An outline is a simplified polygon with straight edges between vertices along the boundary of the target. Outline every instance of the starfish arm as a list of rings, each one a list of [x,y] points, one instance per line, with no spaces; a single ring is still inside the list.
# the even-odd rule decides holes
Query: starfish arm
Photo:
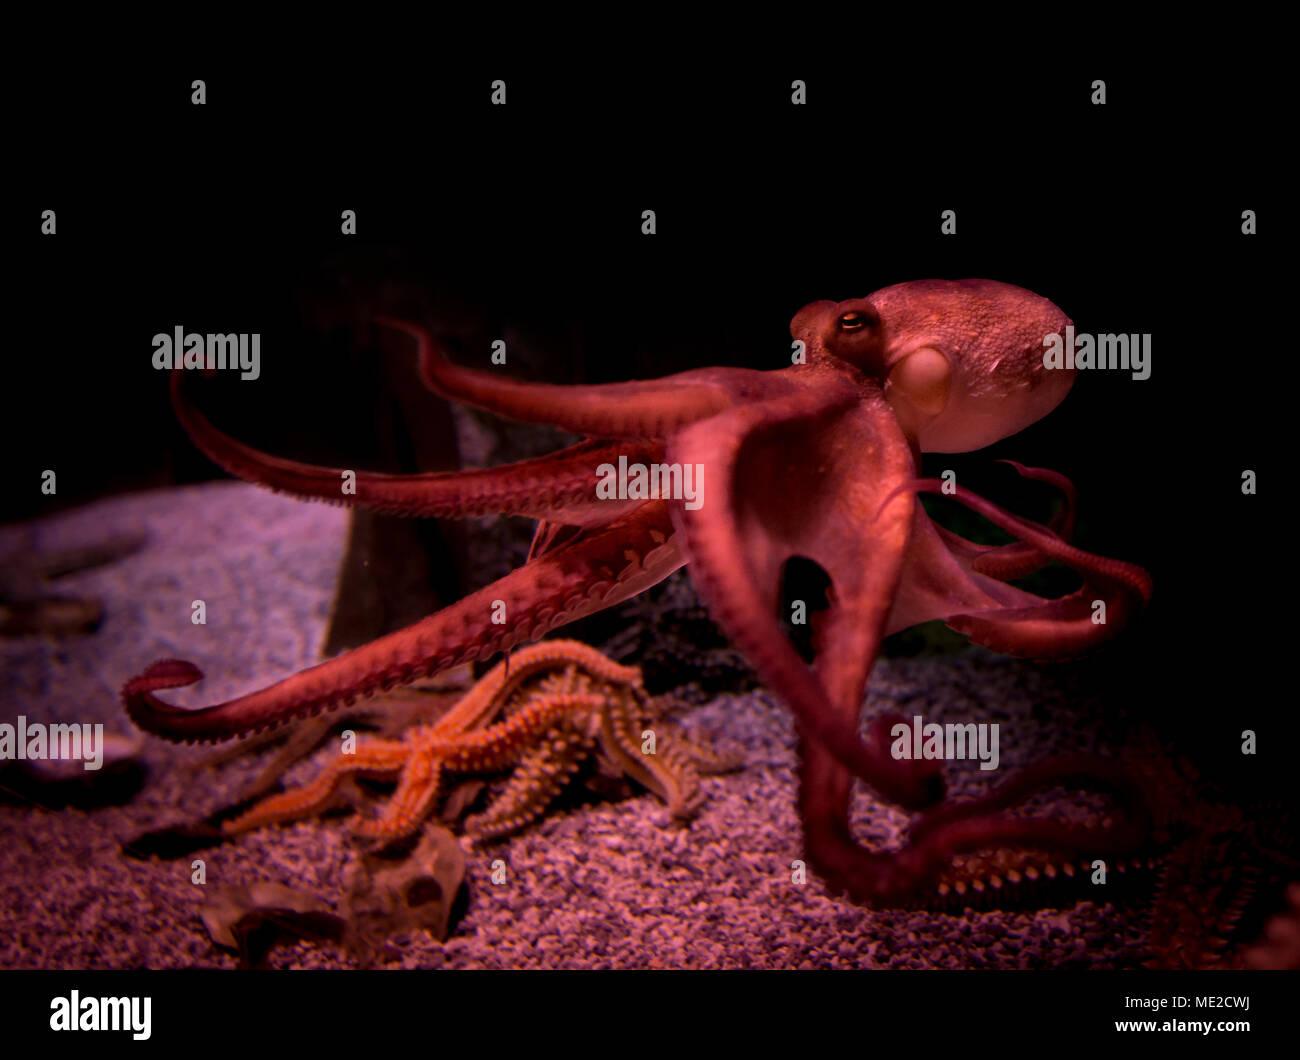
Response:
[[[607,684],[641,687],[642,677],[638,667],[620,665],[588,645],[572,639],[554,639],[527,645],[512,652],[508,660],[499,663],[480,679],[452,709],[429,728],[429,736],[434,739],[445,739],[479,728],[490,722],[500,708],[522,685],[538,676],[544,692],[564,692],[552,671],[561,668],[581,669]]]
[[[339,755],[314,781],[302,787],[267,797],[234,818],[223,822],[222,829],[226,834],[235,834],[317,813],[328,805],[343,778],[352,773],[391,774],[402,769],[407,756],[403,743],[396,741],[367,740],[359,742],[355,755]]]
[[[671,741],[666,741],[654,756],[642,756],[642,765],[654,782],[645,785],[665,802],[671,815],[678,819],[685,819],[692,816],[697,812],[703,796],[700,779],[700,769],[687,749]]]
[[[221,740],[339,707],[379,691],[540,638],[552,629],[615,604],[661,580],[684,562],[675,545],[665,502],[648,502],[626,519],[586,534],[419,622],[257,691],[221,704],[193,710],[173,706],[157,698],[155,691],[194,684],[203,675],[193,664],[178,660],[159,661],[124,685],[122,695],[126,712],[141,729],[174,740]],[[492,619],[503,610],[508,622],[499,625]]]
[[[483,813],[469,817],[465,822],[465,834],[476,842],[486,842],[518,831],[541,814],[573,775],[590,750],[591,739],[578,732],[556,728],[542,742],[524,753],[504,790]]]
[[[402,773],[397,787],[381,815],[374,818],[356,818],[351,825],[355,834],[376,840],[387,841],[408,836],[419,827],[437,798],[443,770],[441,764],[429,757],[417,753],[410,756]]]
[[[489,469],[418,474],[389,474],[353,471],[355,493],[343,493],[344,469],[312,465],[276,457],[247,445],[220,431],[184,397],[181,388],[182,369],[172,373],[171,392],[176,415],[197,447],[215,463],[237,477],[282,493],[402,516],[459,518],[489,514],[513,514],[571,524],[607,522],[635,504],[597,498],[598,468],[604,464],[617,465],[621,455],[630,463],[653,463],[662,456],[657,444],[616,443],[587,441],[547,455]]]
[[[672,817],[683,820],[695,815],[702,798],[699,770],[689,756],[682,749],[670,744],[666,744],[655,756],[643,756],[638,768],[628,770],[630,774],[665,803]]]
[[[425,752],[436,757],[456,772],[485,772],[500,769],[518,760],[524,747],[540,738],[567,715],[601,710],[603,696],[595,693],[554,693],[537,696],[515,714],[483,731],[442,739],[431,739],[421,744]]]
[[[661,747],[657,745],[655,755],[642,752],[642,733],[647,724],[643,697],[636,695],[618,695],[607,701],[600,716],[600,744],[605,756],[624,773],[633,778],[664,801],[674,817],[685,818],[693,812],[700,795],[698,770],[684,749],[666,740]]]
[[[744,760],[739,753],[732,751],[720,751],[684,736],[675,731],[669,737],[669,748],[676,753],[683,754],[700,774],[721,774],[741,769]]]
[[[447,359],[428,330],[388,317],[378,321],[404,333],[417,342],[420,376],[430,391],[517,421],[549,424],[589,437],[643,440],[662,439],[682,427],[717,413],[739,398],[764,392],[771,384],[770,373],[744,369],[707,368],[695,370],[655,380],[584,386],[574,386],[524,382],[502,378],[498,374],[457,366]]]

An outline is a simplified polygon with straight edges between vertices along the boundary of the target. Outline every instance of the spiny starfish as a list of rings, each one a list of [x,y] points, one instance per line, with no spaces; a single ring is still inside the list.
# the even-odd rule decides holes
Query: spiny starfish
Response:
[[[442,719],[410,728],[400,740],[361,737],[353,753],[340,755],[313,781],[302,788],[270,796],[221,826],[230,835],[318,812],[331,802],[341,782],[352,773],[399,777],[392,799],[377,818],[358,818],[352,825],[357,834],[386,842],[414,833],[439,797],[444,773],[494,772],[515,764],[515,774],[490,808],[466,821],[466,834],[475,840],[487,840],[513,832],[540,815],[597,744],[607,760],[664,799],[674,817],[685,818],[695,810],[699,794],[698,771],[720,772],[735,763],[680,738],[650,753],[641,753],[642,728],[654,711],[638,668],[618,665],[584,643],[555,639],[526,647],[490,671]]]

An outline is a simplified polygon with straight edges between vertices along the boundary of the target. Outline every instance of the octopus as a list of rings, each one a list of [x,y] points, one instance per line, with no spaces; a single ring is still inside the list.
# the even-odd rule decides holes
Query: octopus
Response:
[[[563,428],[584,440],[549,455],[482,470],[392,476],[315,466],[263,454],[222,432],[185,398],[179,369],[171,375],[172,405],[195,444],[235,476],[286,493],[416,517],[527,516],[538,522],[529,560],[495,582],[402,629],[246,695],[195,710],[167,703],[157,692],[194,684],[203,674],[185,660],[158,661],[123,686],[124,708],[140,728],[177,742],[230,739],[333,709],[459,664],[491,657],[642,592],[685,565],[711,616],[795,719],[800,751],[799,806],[806,858],[832,890],[865,904],[900,904],[934,883],[954,857],[991,848],[1029,847],[1114,857],[1140,847],[1148,828],[1141,791],[1117,760],[1096,756],[1060,756],[1028,767],[975,800],[945,803],[941,762],[893,757],[888,734],[897,716],[879,716],[860,734],[867,680],[884,636],[937,618],[979,645],[1015,656],[1048,661],[1083,655],[1118,634],[1151,599],[1152,578],[1139,566],[1089,553],[1071,545],[1074,487],[1056,472],[1014,464],[1021,475],[1054,483],[1066,493],[1065,512],[1048,527],[1017,516],[953,482],[918,477],[922,454],[980,450],[1029,426],[1056,408],[1073,385],[1074,371],[1044,366],[1045,341],[1071,323],[1053,302],[1020,287],[986,279],[906,281],[849,301],[810,303],[793,316],[791,365],[774,371],[711,366],[647,381],[580,386],[527,382],[452,362],[429,330],[385,316],[376,322],[412,341],[423,384],[434,393],[514,420]],[[882,798],[918,814],[900,851],[867,849],[849,831],[850,798],[857,779]],[[1050,786],[1102,787],[1123,805],[1109,823],[1087,828],[1023,814],[1023,800]],[[812,652],[800,652],[782,626],[782,580],[793,560],[816,564],[828,580],[827,604],[811,618]],[[1007,546],[978,545],[933,522],[919,501],[921,492],[945,493],[1014,538]],[[1064,597],[1044,598],[1009,583],[1054,561],[1074,570],[1082,584]],[[694,499],[679,489],[608,490],[605,469],[640,467],[670,488],[695,471]]]

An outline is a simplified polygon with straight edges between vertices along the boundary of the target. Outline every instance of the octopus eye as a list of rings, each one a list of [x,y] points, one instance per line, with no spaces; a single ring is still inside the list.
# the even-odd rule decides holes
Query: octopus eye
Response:
[[[841,330],[846,331],[861,329],[867,325],[869,321],[866,315],[857,311],[852,311],[842,315],[839,320],[839,326]]]

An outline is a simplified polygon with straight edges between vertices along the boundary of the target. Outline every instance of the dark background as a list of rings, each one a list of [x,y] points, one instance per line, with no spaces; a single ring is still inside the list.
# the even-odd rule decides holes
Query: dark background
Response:
[[[1157,587],[1151,610],[1105,663],[1120,695],[1166,719],[1225,770],[1241,767],[1236,735],[1247,726],[1261,731],[1261,755],[1247,767],[1279,774],[1291,764],[1289,629],[1276,602],[1290,573],[1281,436],[1291,414],[1292,342],[1285,321],[1282,173],[1270,152],[1284,133],[1264,71],[1196,92],[1198,69],[1113,63],[907,67],[874,61],[815,64],[573,62],[552,66],[443,61],[404,75],[377,58],[356,68],[227,64],[189,71],[113,70],[90,99],[53,73],[29,82],[12,135],[20,165],[5,237],[15,263],[1,435],[8,488],[0,494],[0,520],[24,519],[121,491],[224,477],[191,446],[168,406],[165,375],[151,369],[152,335],[168,330],[262,333],[262,379],[204,381],[195,399],[229,433],[270,452],[316,463],[390,471],[456,466],[451,450],[432,464],[421,447],[451,436],[439,398],[392,391],[392,351],[364,323],[377,310],[445,327],[467,362],[481,336],[520,335],[510,358],[520,376],[564,383],[652,377],[714,363],[776,369],[789,363],[789,319],[807,301],[851,298],[906,279],[977,276],[1019,284],[1056,302],[1083,332],[1151,332],[1152,377],[1083,372],[1064,405],[1040,424],[979,454],[927,457],[927,473],[953,467],[964,484],[1022,511],[1014,474],[991,461],[1004,456],[1066,472],[1080,488],[1080,546],[1148,567]],[[427,403],[430,434],[404,451],[390,424],[413,415],[411,401]],[[42,469],[58,470],[58,498],[39,494]],[[792,78],[808,80],[808,106],[789,105]],[[489,83],[508,80],[508,106],[489,106]],[[194,76],[207,77],[208,105],[188,103]],[[57,210],[58,236],[41,237],[39,212]],[[1092,78],[1107,79],[1108,105],[1089,104]],[[1241,496],[1242,469],[1259,473],[1259,496]],[[957,210],[957,236],[939,235],[941,210]],[[357,236],[339,234],[341,210],[358,211]],[[1240,213],[1255,209],[1261,234],[1243,237]],[[657,211],[658,235],[641,236],[641,210]]]

